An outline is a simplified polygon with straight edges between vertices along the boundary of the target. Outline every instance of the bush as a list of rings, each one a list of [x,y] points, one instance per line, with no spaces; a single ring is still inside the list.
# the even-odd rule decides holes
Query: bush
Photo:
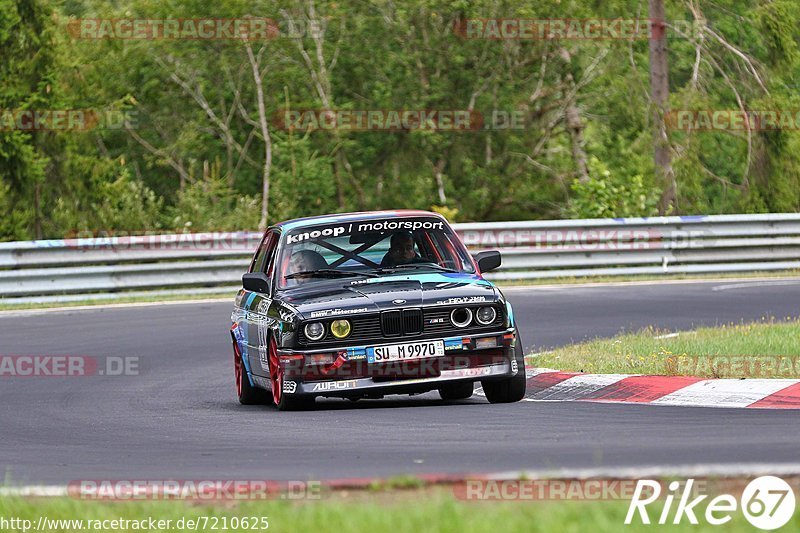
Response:
[[[182,231],[257,230],[260,214],[260,198],[237,194],[222,178],[210,177],[203,180],[198,181],[179,191],[177,200],[174,206],[168,208],[168,227],[173,230]]]
[[[571,186],[573,196],[570,200],[569,214],[574,218],[596,218],[641,217],[653,216],[657,214],[658,191],[652,187],[647,187],[641,174],[626,178],[612,174],[598,158],[592,157],[589,162],[589,169],[591,178],[588,182],[582,183],[576,179]]]

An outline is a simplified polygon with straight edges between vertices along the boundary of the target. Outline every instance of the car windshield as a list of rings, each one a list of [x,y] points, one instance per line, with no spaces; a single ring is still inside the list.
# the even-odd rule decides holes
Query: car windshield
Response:
[[[278,263],[278,288],[283,289],[340,278],[374,277],[381,274],[399,272],[408,273],[417,271],[475,273],[474,265],[468,253],[451,228],[441,219],[430,217],[372,219],[295,228],[285,234]]]

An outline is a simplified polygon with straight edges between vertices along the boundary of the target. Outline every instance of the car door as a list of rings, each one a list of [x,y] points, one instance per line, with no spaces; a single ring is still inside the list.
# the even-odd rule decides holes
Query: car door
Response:
[[[267,314],[272,301],[271,294],[265,294],[250,292],[245,299],[245,306],[247,326],[247,337],[249,365],[252,373],[262,376],[269,376],[268,359],[268,348],[267,335],[269,327],[269,321]],[[251,264],[249,272],[265,272],[272,281],[274,273],[274,266],[279,236],[278,230],[270,230],[266,235],[260,246],[258,251]]]

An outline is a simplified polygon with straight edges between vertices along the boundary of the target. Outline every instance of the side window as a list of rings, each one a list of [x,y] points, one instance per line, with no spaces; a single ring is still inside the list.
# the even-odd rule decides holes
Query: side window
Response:
[[[277,243],[277,233],[271,230],[264,238],[260,244],[259,249],[254,258],[250,268],[250,272],[265,272],[265,267],[268,263],[274,253]]]
[[[264,268],[270,279],[272,279],[275,268],[275,260],[277,253],[277,245],[280,239],[280,234],[276,231],[271,232],[271,241],[270,248],[267,252],[265,257],[265,261]]]

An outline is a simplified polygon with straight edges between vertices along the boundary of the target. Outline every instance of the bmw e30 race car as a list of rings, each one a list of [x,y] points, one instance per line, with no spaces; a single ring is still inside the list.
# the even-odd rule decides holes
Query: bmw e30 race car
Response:
[[[472,257],[445,219],[438,214],[422,211],[386,211],[329,215],[287,221],[268,228],[256,252],[235,303],[231,331],[238,398],[242,404],[274,404],[281,410],[312,407],[317,396],[357,399],[380,398],[388,394],[416,394],[437,390],[445,401],[472,397],[475,382],[479,381],[489,403],[517,402],[524,396],[526,385],[523,351],[511,306],[499,289],[481,275],[500,266],[501,258],[498,251],[484,251]]]

